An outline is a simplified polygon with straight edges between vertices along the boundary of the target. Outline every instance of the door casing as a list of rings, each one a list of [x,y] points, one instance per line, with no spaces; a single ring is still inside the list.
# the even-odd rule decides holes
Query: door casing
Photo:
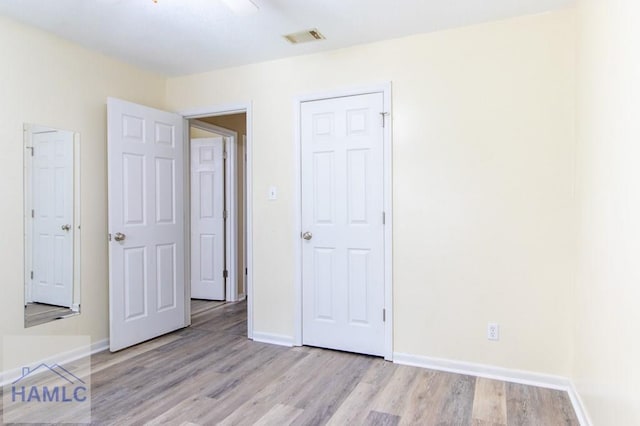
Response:
[[[301,106],[303,102],[375,93],[383,93],[384,114],[383,159],[384,176],[383,193],[385,218],[384,241],[384,289],[385,301],[384,306],[386,319],[384,325],[385,329],[384,358],[390,362],[393,358],[393,263],[393,248],[392,175],[392,130],[391,97],[391,82],[374,85],[357,87],[297,96],[293,101],[294,117],[294,167],[295,171],[294,180],[295,185],[294,192],[294,226],[292,238],[294,239],[294,275],[295,309],[294,317],[295,325],[294,345],[302,346],[302,246],[301,231],[302,214],[301,132]]]
[[[253,138],[252,133],[252,102],[244,102],[232,104],[211,106],[176,112],[185,119],[185,140],[189,140],[189,125],[188,121],[206,117],[246,113],[246,125],[247,129],[245,146],[247,158],[246,172],[247,176],[245,189],[247,201],[245,207],[247,218],[245,222],[245,231],[247,258],[245,264],[247,268],[245,293],[247,298],[247,331],[248,338],[253,339],[253,242],[252,219],[252,158],[253,154],[252,145]],[[190,286],[185,286],[185,298],[186,302],[185,311],[185,326],[191,325]],[[185,232],[185,251],[186,261],[190,259],[189,243],[190,239],[190,230],[187,225]],[[235,294],[237,294],[236,277],[232,277],[230,269],[229,282],[235,286]],[[190,217],[189,203],[185,203],[185,217]],[[228,221],[226,226],[236,230],[235,218],[233,222]],[[185,191],[190,191],[190,179],[185,179]],[[231,250],[235,255],[236,247],[235,242],[231,247],[227,246],[226,250]],[[186,268],[187,274],[185,278],[186,282],[190,282],[190,270]],[[185,154],[188,159],[189,144],[185,144]],[[237,135],[231,149],[236,149]],[[234,208],[233,213],[228,216],[233,219],[236,213]],[[230,193],[235,197],[235,186]],[[212,128],[216,126],[206,124]],[[215,132],[221,133],[220,129]],[[231,172],[236,174],[235,169]],[[235,273],[239,273],[236,268]]]
[[[225,137],[225,141],[227,156],[225,171],[225,209],[230,213],[225,221],[225,246],[226,266],[229,272],[229,275],[226,281],[226,302],[234,302],[240,300],[241,298],[238,292],[237,277],[242,272],[238,270],[237,253],[237,249],[238,237],[236,220],[237,216],[236,205],[237,207],[237,179],[236,166],[238,137],[237,132],[205,122],[192,119],[189,122],[189,126],[219,134]]]

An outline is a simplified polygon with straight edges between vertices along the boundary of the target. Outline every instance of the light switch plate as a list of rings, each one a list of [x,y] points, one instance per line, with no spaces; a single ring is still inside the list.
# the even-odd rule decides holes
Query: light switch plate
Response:
[[[277,187],[273,186],[271,186],[270,188],[269,186],[269,191],[268,196],[269,200],[277,200]]]

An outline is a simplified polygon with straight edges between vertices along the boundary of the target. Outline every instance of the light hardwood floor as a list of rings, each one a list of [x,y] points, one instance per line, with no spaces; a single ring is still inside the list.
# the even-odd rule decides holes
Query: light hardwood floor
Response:
[[[76,312],[69,308],[62,307],[38,303],[28,303],[25,307],[25,326],[26,328],[64,318],[68,316],[77,314]]]
[[[208,315],[210,310],[218,308],[226,303],[225,301],[214,301],[198,299],[191,299],[191,312],[192,322],[197,320],[198,317],[202,315]]]
[[[565,392],[398,365],[372,357],[308,347],[289,348],[253,342],[246,338],[246,303],[235,303],[222,306],[194,317],[193,326],[115,354],[105,352],[92,356],[92,419],[95,424],[244,425],[398,425],[578,425],[577,419]]]

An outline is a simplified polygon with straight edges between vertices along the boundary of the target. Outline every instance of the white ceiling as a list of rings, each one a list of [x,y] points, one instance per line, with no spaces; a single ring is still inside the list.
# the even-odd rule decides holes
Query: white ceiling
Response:
[[[235,15],[222,0],[151,0],[0,0],[0,14],[46,30],[72,41],[148,70],[169,76],[184,75],[232,66],[333,49],[369,42],[557,9],[573,4],[574,0],[253,0],[260,10],[256,13],[246,16]],[[316,27],[328,39],[308,44],[290,45],[281,35]]]

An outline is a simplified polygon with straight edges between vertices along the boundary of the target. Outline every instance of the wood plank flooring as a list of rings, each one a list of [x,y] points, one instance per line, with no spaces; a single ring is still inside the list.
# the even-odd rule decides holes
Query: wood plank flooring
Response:
[[[208,314],[210,310],[218,308],[226,303],[226,301],[216,301],[197,299],[191,299],[191,311],[192,321],[198,317],[204,314]]]
[[[78,313],[69,308],[62,307],[38,303],[28,303],[25,307],[25,326],[26,328],[64,318],[68,316],[75,315]]]
[[[92,420],[95,424],[109,425],[303,425],[579,425],[568,398],[564,392],[393,364],[379,358],[308,347],[289,348],[253,342],[246,338],[246,303],[226,304],[193,317],[193,326],[114,354],[105,352],[92,356]]]

